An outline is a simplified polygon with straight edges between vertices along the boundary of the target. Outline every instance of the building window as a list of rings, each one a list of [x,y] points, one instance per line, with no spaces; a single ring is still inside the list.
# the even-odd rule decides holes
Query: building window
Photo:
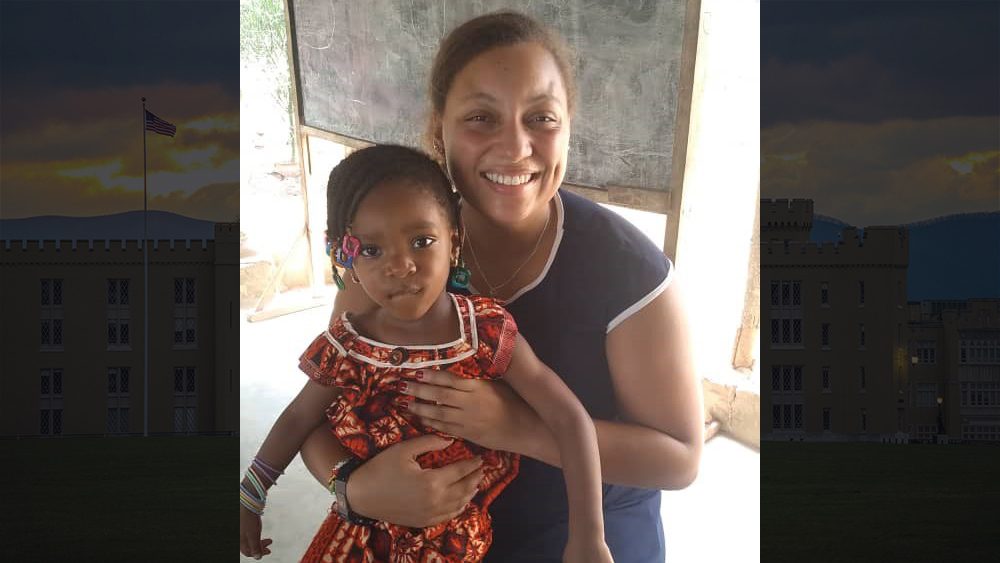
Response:
[[[173,348],[195,348],[197,344],[197,307],[195,278],[174,278],[174,290],[173,294],[174,314]]]
[[[830,366],[824,366],[821,368],[822,390],[827,393],[831,392],[831,381]]]
[[[1000,407],[1000,382],[996,381],[990,381],[988,382],[961,382],[960,386],[962,407],[982,407],[995,408]]]
[[[933,440],[933,436],[937,433],[937,425],[917,425],[915,436],[916,441],[923,442],[930,442]]]
[[[63,297],[63,279],[43,278],[40,282],[40,304],[41,308],[40,331],[40,349],[47,351],[63,351],[63,324],[64,320]]]
[[[790,430],[802,430],[803,424],[803,406],[801,402],[794,402],[796,403],[778,404],[772,405],[772,429],[785,431]]]
[[[986,441],[995,442],[1000,441],[1000,424],[992,423],[994,424],[962,424],[962,436],[963,440],[974,441]]]
[[[771,346],[801,346],[802,340],[801,281],[772,281],[771,286]]]
[[[820,291],[820,304],[825,307],[829,307],[829,282],[821,282]]]
[[[130,367],[108,367],[107,372],[108,396],[107,403],[107,425],[106,433],[111,434],[124,434],[129,432],[130,390]]]
[[[192,367],[174,367],[174,433],[193,433],[197,431],[196,417],[197,397],[197,384],[196,369]]]
[[[866,409],[862,408],[861,411],[861,431],[862,433],[867,432],[867,413]]]
[[[61,435],[63,427],[62,421],[63,405],[63,370],[59,368],[46,368],[40,370],[40,407],[39,434],[44,435]]]
[[[772,381],[772,391],[778,393],[801,393],[803,384],[803,366],[799,365],[775,365],[771,367]]]
[[[936,364],[936,342],[932,340],[928,341],[919,341],[915,343],[914,348],[913,356],[917,358],[918,363],[923,364]]]
[[[859,374],[860,384],[860,392],[866,392],[867,385],[866,376],[866,370],[865,366],[860,366]]]
[[[960,341],[960,363],[965,364],[979,364],[996,365],[1000,364],[1000,340],[995,340],[988,337],[963,337]]]
[[[865,303],[865,281],[858,281],[858,302],[859,306],[863,306]]]
[[[107,344],[109,350],[131,350],[130,343],[129,279],[107,279]]]
[[[822,323],[821,328],[821,346],[826,349],[830,349],[830,323]]]
[[[828,406],[823,409],[823,418],[822,422],[824,431],[831,431],[831,410]]]
[[[864,349],[866,346],[866,339],[865,324],[860,322],[859,327],[859,348]]]
[[[917,384],[916,403],[916,407],[932,407],[936,406],[937,388],[937,384],[930,383],[932,384]]]

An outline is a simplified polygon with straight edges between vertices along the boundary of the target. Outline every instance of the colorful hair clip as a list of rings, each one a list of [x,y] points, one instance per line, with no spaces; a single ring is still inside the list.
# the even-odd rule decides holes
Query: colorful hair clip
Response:
[[[351,230],[348,226],[346,233],[341,239],[341,249],[343,250],[343,254],[348,258],[352,259],[357,256],[360,250],[361,244],[359,239],[351,234]]]

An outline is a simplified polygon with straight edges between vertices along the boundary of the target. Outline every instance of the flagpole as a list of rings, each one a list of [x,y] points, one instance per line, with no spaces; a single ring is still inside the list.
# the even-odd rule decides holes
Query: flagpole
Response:
[[[143,247],[144,273],[144,311],[143,315],[144,325],[144,398],[144,406],[143,410],[144,416],[144,437],[148,437],[149,364],[149,324],[148,297],[149,293],[148,276],[148,224],[147,182],[146,161],[147,157],[146,140],[146,108],[145,104],[146,98],[142,96],[142,115],[141,119],[143,142]]]

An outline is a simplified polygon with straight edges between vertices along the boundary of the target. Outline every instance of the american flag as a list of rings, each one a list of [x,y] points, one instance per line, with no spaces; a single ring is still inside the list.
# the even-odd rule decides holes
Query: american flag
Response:
[[[176,134],[176,126],[158,117],[147,110],[145,110],[145,130],[172,137]]]

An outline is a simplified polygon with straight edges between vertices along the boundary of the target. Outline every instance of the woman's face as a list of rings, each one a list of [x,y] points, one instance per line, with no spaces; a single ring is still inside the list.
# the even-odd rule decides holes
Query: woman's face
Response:
[[[548,51],[538,43],[521,43],[487,51],[473,59],[457,74],[447,95],[443,114],[437,117],[449,172],[466,202],[495,223],[510,226],[524,220],[547,204],[563,181],[567,163],[570,129],[566,90],[556,62]]]

